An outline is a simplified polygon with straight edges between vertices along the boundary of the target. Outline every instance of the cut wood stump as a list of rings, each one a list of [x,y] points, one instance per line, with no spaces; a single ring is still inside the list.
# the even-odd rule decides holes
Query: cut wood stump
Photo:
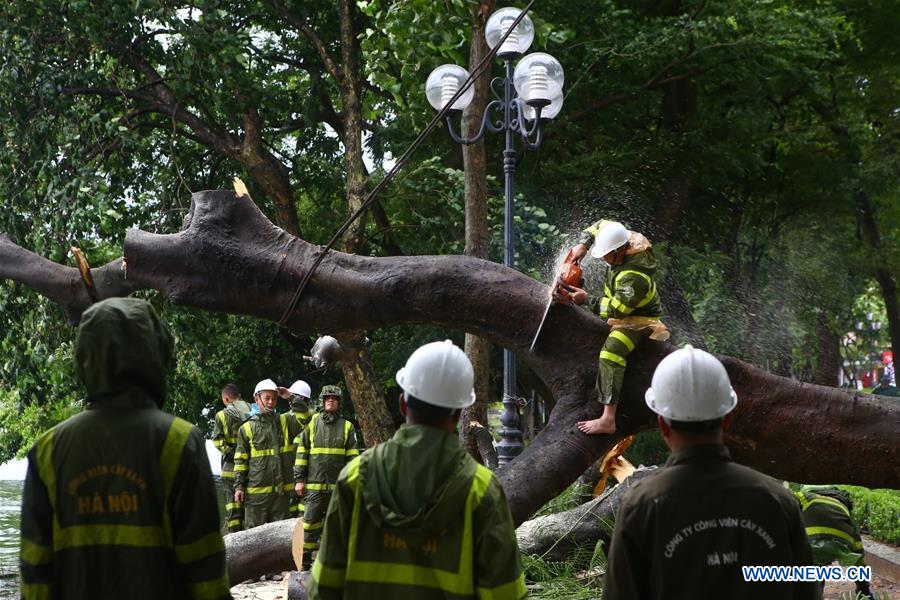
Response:
[[[296,568],[294,551],[295,531],[299,529],[300,546],[302,550],[302,519],[288,519],[267,524],[247,530],[229,534],[224,537],[230,585],[235,585],[249,579],[254,579],[268,573],[292,571]]]

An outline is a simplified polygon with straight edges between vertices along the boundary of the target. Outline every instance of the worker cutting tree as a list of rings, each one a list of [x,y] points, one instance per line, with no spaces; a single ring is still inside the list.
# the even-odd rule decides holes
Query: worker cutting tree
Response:
[[[654,278],[657,266],[650,242],[643,234],[626,229],[622,224],[614,221],[600,220],[584,230],[578,244],[573,247],[569,254],[572,260],[579,261],[587,254],[588,247],[592,245],[592,257],[603,259],[609,266],[606,276],[603,296],[592,306],[599,316],[607,320],[612,329],[600,352],[597,385],[600,403],[605,407],[600,418],[578,422],[578,429],[587,434],[610,434],[616,431],[615,415],[621,392],[628,357],[637,345],[647,337],[664,342],[670,335],[661,320],[661,303]],[[576,286],[567,286],[565,297],[580,305],[588,300],[588,292]]]

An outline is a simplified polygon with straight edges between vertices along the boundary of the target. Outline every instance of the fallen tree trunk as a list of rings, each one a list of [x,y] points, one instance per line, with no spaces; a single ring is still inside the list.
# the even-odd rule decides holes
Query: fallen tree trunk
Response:
[[[249,579],[255,579],[265,574],[296,570],[293,553],[293,539],[295,528],[300,523],[300,519],[288,519],[267,524],[247,530],[228,534],[224,537],[225,543],[227,568],[231,587]]]
[[[539,517],[526,521],[517,528],[516,535],[519,548],[522,553],[528,555],[538,555],[550,561],[564,561],[580,549],[587,547],[592,551],[598,540],[609,541],[611,533],[610,525],[614,522],[623,495],[633,484],[656,470],[652,468],[640,467],[623,482],[607,490],[604,494],[570,510]]]
[[[629,357],[615,435],[586,436],[575,428],[576,421],[597,416],[601,409],[594,399],[597,353],[610,330],[604,322],[584,310],[566,304],[551,307],[536,351],[528,349],[546,302],[547,286],[501,265],[465,256],[365,257],[331,251],[325,256],[285,322],[292,330],[336,335],[406,323],[432,324],[476,334],[517,353],[554,394],[556,404],[547,425],[521,456],[497,472],[506,492],[516,523],[522,522],[572,482],[621,438],[655,426],[655,417],[642,401],[656,364],[675,347],[660,342],[644,341]],[[274,227],[250,200],[225,191],[196,192],[182,231],[168,236],[129,229],[123,252],[127,272],[110,265],[99,270],[110,279],[98,292],[101,298],[143,288],[159,290],[177,304],[280,321],[308,270],[322,249]],[[888,399],[795,382],[766,373],[739,360],[723,358],[740,399],[727,440],[739,461],[778,477],[812,483],[831,482],[900,489],[900,405]],[[90,302],[73,302],[72,295],[80,295],[78,270],[57,265],[24,250],[7,239],[0,239],[0,276],[20,280],[63,305],[70,316]]]

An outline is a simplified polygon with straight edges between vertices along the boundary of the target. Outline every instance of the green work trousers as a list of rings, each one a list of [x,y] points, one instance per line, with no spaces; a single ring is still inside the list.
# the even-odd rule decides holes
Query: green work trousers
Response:
[[[311,562],[312,554],[318,549],[324,525],[325,518],[332,493],[332,490],[326,491],[307,491],[304,496],[305,505],[303,526],[304,530],[304,564],[308,566]]]
[[[301,499],[294,494],[290,502],[289,510],[291,518],[298,518],[304,516],[304,505]]]
[[[243,526],[243,504],[234,500],[234,468],[232,464],[225,464],[222,469],[222,475],[221,479],[223,488],[225,515],[225,527],[228,533],[232,533],[242,530]]]
[[[627,362],[627,358],[637,345],[653,332],[650,328],[636,330],[624,328],[614,328],[604,343],[599,356],[599,365],[597,385],[600,404],[618,404],[623,384]]]
[[[245,498],[244,509],[244,529],[248,529],[268,523],[291,518],[289,507],[290,497],[286,492],[281,494],[271,493],[249,495]]]

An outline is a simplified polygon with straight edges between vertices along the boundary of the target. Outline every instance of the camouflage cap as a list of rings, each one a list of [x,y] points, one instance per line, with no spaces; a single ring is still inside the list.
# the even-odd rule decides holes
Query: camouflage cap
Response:
[[[342,391],[340,387],[336,385],[325,385],[321,390],[318,399],[323,402],[326,396],[336,396],[340,400],[342,400]]]

